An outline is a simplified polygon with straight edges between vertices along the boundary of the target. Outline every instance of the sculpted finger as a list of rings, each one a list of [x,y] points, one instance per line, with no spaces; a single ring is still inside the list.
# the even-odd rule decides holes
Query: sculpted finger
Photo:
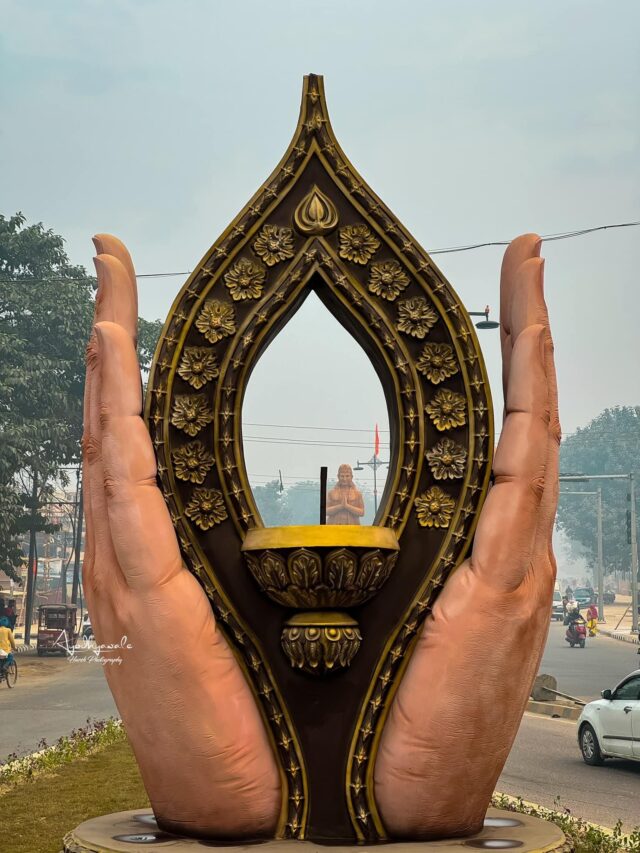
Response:
[[[100,405],[101,389],[101,382],[98,340],[94,329],[87,351],[87,373],[88,379],[85,394],[85,439],[83,449],[84,481],[84,494],[85,504],[88,508],[87,519],[87,536],[90,560],[83,571],[86,592],[89,597],[94,593],[100,594],[113,589],[117,582],[122,579],[112,542],[105,495],[102,453],[102,434]]]
[[[511,323],[511,308],[516,282],[516,275],[520,266],[528,260],[539,256],[541,247],[541,238],[536,234],[531,233],[520,236],[511,241],[504,254],[500,279],[500,318],[501,326],[500,330],[503,366],[503,387],[506,398],[506,384],[508,376],[513,342],[516,337],[512,334]]]
[[[162,583],[182,569],[182,561],[170,515],[156,483],[156,462],[149,434],[140,416],[141,406],[140,374],[133,343],[122,327],[112,323],[101,323],[96,326],[101,378],[100,406],[102,435],[101,447],[107,511],[114,548],[120,566],[129,586]]]
[[[137,292],[134,280],[132,281],[124,265],[114,255],[96,255],[94,262],[98,279],[98,288],[95,311],[95,323],[106,321],[116,323],[123,327],[135,343],[137,339]]]
[[[542,324],[545,330],[543,341],[549,415],[547,456],[544,493],[541,504],[537,551],[540,553],[550,545],[557,505],[558,483],[559,448],[561,433],[558,410],[557,387],[553,343],[549,327],[548,311],[544,297],[543,277],[544,263],[543,259],[535,258],[523,263],[517,271],[511,310],[511,323],[512,335],[515,339],[522,330],[533,324]]]
[[[520,236],[511,241],[504,254],[501,270],[500,281],[500,314],[502,330],[507,335],[511,334],[510,320],[511,316],[511,304],[516,283],[516,275],[519,268],[525,261],[540,256],[541,240],[538,234],[528,233]]]
[[[113,235],[105,234],[98,234],[93,237],[93,242],[98,255],[110,255],[117,259],[124,267],[131,284],[131,288],[135,298],[135,310],[136,318],[138,313],[137,300],[137,279],[133,262],[129,252],[123,242]]]
[[[514,345],[509,378],[505,420],[494,463],[495,482],[485,502],[476,533],[471,563],[474,571],[502,588],[511,589],[520,584],[530,564],[539,517],[540,505],[544,489],[549,415],[544,346],[545,328],[536,324],[521,332]]]

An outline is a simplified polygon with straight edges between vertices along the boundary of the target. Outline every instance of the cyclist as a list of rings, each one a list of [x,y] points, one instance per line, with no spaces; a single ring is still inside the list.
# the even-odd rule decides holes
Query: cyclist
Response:
[[[0,673],[4,673],[7,665],[13,662],[13,657],[12,652],[16,650],[16,646],[14,636],[10,626],[10,621],[8,617],[2,616],[0,620]]]

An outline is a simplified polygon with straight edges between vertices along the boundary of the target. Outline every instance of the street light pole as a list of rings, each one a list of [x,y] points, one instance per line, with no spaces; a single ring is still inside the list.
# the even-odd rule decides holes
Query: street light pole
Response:
[[[602,489],[598,486],[597,493],[597,531],[598,553],[598,603],[599,621],[606,622],[604,614],[604,579],[603,556],[603,542],[602,493]]]
[[[361,463],[358,459],[354,470],[363,470],[363,466],[367,466],[373,468],[374,486],[374,519],[377,512],[378,506],[377,483],[377,468],[390,464],[387,462],[383,462],[374,454],[368,462]]]
[[[490,308],[488,304],[483,311],[479,312],[472,311],[466,312],[471,316],[484,316],[484,320],[476,323],[476,328],[483,329],[494,329],[500,326],[500,322],[489,320]]]
[[[587,482],[591,480],[619,480],[623,479],[629,481],[629,488],[628,499],[631,505],[630,512],[631,576],[632,610],[632,633],[638,633],[638,559],[637,526],[635,499],[635,485],[634,474],[631,472],[627,474],[611,474],[589,475],[584,474],[560,475],[558,479],[562,482]]]

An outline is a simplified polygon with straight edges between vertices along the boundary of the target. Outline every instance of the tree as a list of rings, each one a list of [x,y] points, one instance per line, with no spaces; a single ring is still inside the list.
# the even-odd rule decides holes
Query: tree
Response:
[[[93,282],[82,267],[71,265],[65,252],[62,239],[40,224],[25,226],[25,217],[19,213],[9,218],[0,216],[0,434],[0,486],[2,503],[9,508],[0,542],[0,567],[13,574],[18,536],[25,528],[43,530],[47,523],[38,511],[39,506],[60,467],[77,461],[82,422],[82,406],[84,348],[91,322]]]
[[[319,481],[309,480],[296,482],[282,491],[279,480],[274,480],[265,484],[252,487],[253,494],[264,525],[268,527],[277,526],[300,525],[319,525],[320,495],[320,486]],[[367,490],[362,489],[365,506],[365,519],[373,519],[374,513],[374,502],[372,493]]]
[[[636,484],[640,488],[640,406],[608,408],[588,425],[563,441],[560,453],[560,467],[562,473],[609,474],[635,474]],[[628,572],[630,568],[630,546],[627,540],[628,485],[623,481],[601,481],[570,484],[571,491],[595,491],[599,486],[602,490],[603,516],[603,543],[605,572]],[[558,527],[564,530],[571,541],[577,544],[576,555],[586,557],[594,567],[597,557],[596,528],[596,500],[594,496],[560,498],[557,519]]]
[[[138,319],[138,357],[142,372],[145,373],[149,371],[155,350],[163,325],[161,319],[150,321],[140,317]]]
[[[284,526],[290,524],[290,514],[287,505],[285,495],[278,480],[274,480],[262,485],[257,486],[252,489],[254,497],[264,525],[269,527],[278,526]]]
[[[64,248],[64,239],[40,223],[27,225],[24,215],[19,213],[8,218],[0,215],[0,568],[17,579],[15,569],[21,555],[19,540],[25,531],[46,530],[50,528],[41,510],[55,480],[67,481],[60,467],[78,464],[80,455],[86,346],[93,318],[95,280],[83,267],[71,265]],[[143,369],[148,369],[161,325],[160,321],[140,320],[141,358]]]

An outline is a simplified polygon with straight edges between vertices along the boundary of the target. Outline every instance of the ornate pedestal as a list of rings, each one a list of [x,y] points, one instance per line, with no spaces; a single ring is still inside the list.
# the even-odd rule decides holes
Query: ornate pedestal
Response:
[[[141,810],[116,813],[92,819],[83,823],[65,837],[63,853],[138,853],[146,848],[165,849],[177,853],[215,848],[222,853],[234,853],[251,848],[251,843],[226,846],[224,842],[203,841],[179,838],[160,831],[150,810]],[[384,846],[387,853],[470,853],[473,851],[513,850],[519,853],[570,853],[573,849],[559,828],[552,823],[540,819],[496,809],[489,809],[482,832],[469,838],[424,842],[390,843]],[[318,843],[291,840],[266,842],[255,848],[265,853],[311,853],[319,847]],[[347,845],[331,846],[332,853],[357,853],[365,848]]]
[[[382,527],[326,526],[296,526],[256,529],[248,532],[241,548],[248,568],[261,589],[274,603],[306,611],[292,616],[285,622],[281,637],[282,648],[292,667],[314,675],[325,675],[348,667],[358,651],[362,638],[357,620],[343,611],[362,604],[375,596],[389,577],[397,561],[399,546],[394,530]]]

